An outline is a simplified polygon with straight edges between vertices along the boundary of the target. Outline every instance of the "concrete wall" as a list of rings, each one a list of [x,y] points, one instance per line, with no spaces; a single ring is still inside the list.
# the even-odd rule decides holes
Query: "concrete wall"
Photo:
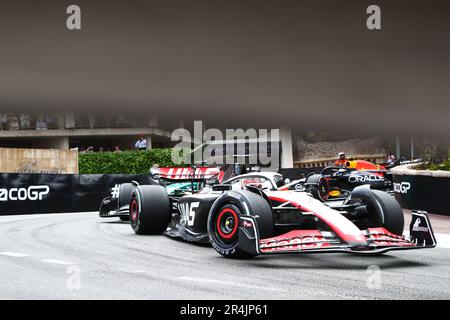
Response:
[[[78,152],[75,150],[60,150],[38,149],[0,148],[0,173],[59,173],[78,174]]]

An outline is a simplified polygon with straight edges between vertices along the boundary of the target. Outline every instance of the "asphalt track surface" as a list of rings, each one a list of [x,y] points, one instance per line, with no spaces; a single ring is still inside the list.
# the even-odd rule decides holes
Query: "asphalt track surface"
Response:
[[[230,260],[221,257],[210,247],[191,244],[164,236],[139,236],[134,234],[128,223],[120,222],[117,218],[101,219],[94,213],[59,214],[10,216],[0,216],[0,299],[331,299],[450,299],[450,236],[441,232],[448,232],[450,225],[450,218],[434,216],[430,219],[438,236],[439,248],[431,249],[393,252],[377,257],[366,257],[347,254],[286,255],[258,257],[248,260]]]

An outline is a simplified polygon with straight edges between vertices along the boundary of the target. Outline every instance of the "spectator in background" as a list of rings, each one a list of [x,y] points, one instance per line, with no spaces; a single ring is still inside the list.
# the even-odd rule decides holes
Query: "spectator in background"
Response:
[[[394,154],[393,154],[388,150],[386,154],[386,161],[388,166],[393,166],[395,164],[396,158]]]
[[[15,115],[13,115],[9,117],[9,129],[12,130],[18,130],[20,129],[18,117]]]
[[[338,156],[338,160],[335,161],[335,166],[344,167],[345,167],[347,161],[346,156],[344,152],[339,152]]]
[[[115,152],[121,152],[120,148],[118,147],[120,146],[115,146],[114,151]]]
[[[147,141],[142,134],[141,136],[140,134],[140,137],[138,141],[136,141],[135,146],[138,150],[146,150],[147,148]]]
[[[0,130],[7,130],[8,126],[7,127],[8,122],[8,118],[6,114],[0,114]]]
[[[47,124],[47,123],[44,116],[40,115],[42,116],[39,116],[37,121],[36,122],[36,130],[46,130],[48,129]]]
[[[30,129],[31,127],[31,120],[29,115],[24,113],[20,115],[20,128],[23,129]]]
[[[45,118],[45,119],[47,123],[47,128],[50,129],[56,129],[57,127],[57,120],[54,116],[50,115],[47,115]]]

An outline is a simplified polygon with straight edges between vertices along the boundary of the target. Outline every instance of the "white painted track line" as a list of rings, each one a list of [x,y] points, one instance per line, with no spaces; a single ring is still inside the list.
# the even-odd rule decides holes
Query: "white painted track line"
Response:
[[[450,235],[448,234],[440,234],[439,233],[435,234],[435,235],[437,243],[437,247],[440,248],[450,248]]]
[[[0,252],[0,255],[3,255],[7,256],[20,258],[21,257],[26,257],[29,255],[15,252],[6,251],[4,252]]]
[[[22,221],[28,219],[45,218],[49,218],[60,217],[64,218],[64,216],[90,215],[95,215],[99,216],[97,211],[93,211],[91,212],[84,212],[62,213],[57,213],[39,214],[35,214],[13,215],[0,215],[0,223],[5,223],[18,221]]]
[[[60,260],[52,259],[44,259],[46,260],[41,260],[41,262],[54,264],[65,265],[72,265],[75,263]]]

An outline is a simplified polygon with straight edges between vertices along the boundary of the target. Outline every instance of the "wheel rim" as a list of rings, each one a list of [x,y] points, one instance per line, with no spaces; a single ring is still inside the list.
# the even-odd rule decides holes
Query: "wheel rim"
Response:
[[[319,185],[319,195],[322,199],[326,200],[327,199],[329,195],[327,189],[327,182],[323,179],[321,179]]]
[[[220,241],[226,244],[230,244],[234,243],[237,238],[238,223],[239,219],[236,211],[230,208],[223,208],[217,216],[215,223],[215,230]]]
[[[138,205],[136,199],[132,199],[130,206],[130,212],[131,220],[134,222],[136,222],[138,218],[139,213],[138,212]]]

